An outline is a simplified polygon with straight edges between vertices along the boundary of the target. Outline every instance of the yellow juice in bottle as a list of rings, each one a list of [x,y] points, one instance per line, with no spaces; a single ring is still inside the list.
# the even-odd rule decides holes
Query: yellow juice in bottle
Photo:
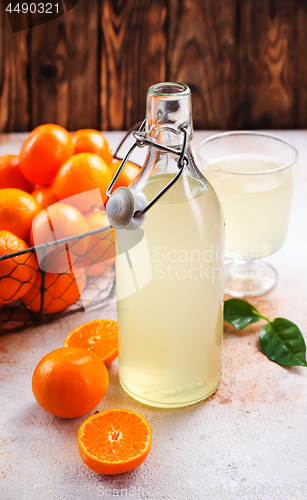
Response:
[[[121,385],[134,398],[149,405],[164,407],[187,406],[203,399],[216,390],[221,374],[221,353],[223,318],[223,225],[222,214],[214,192],[210,185],[199,181],[194,177],[182,176],[171,188],[148,212],[141,229],[144,233],[142,246],[137,244],[133,247],[133,264],[124,266],[117,262],[118,319],[120,332],[119,355],[119,372]],[[142,189],[149,202],[171,180],[173,174],[152,176]],[[121,241],[128,237],[133,238],[136,232],[116,229],[117,252]],[[151,272],[146,284],[140,280],[150,258]],[[135,293],[127,293],[127,285],[132,279],[135,287]]]

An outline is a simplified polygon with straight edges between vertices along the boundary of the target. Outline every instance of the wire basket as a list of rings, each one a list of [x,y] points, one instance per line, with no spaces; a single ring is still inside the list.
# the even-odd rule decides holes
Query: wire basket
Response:
[[[16,332],[28,327],[49,322],[56,319],[106,304],[115,296],[115,282],[114,259],[105,259],[105,255],[115,244],[110,226],[101,228],[78,235],[6,255],[0,257],[0,271],[2,262],[9,260],[11,268],[9,274],[0,275],[0,289],[5,289],[5,296],[0,294],[0,335],[10,332]],[[83,253],[74,250],[86,239],[90,242],[90,247]],[[58,273],[59,258],[63,263],[68,262],[67,268]],[[19,278],[20,274],[24,276],[31,274],[31,279],[25,280]],[[40,267],[32,264],[36,261],[40,262]],[[23,295],[23,288],[27,292]],[[4,286],[1,287],[1,280]]]
[[[0,295],[0,335],[12,332],[17,332],[29,327],[50,322],[56,319],[104,305],[115,299],[115,268],[114,259],[107,259],[106,255],[112,246],[115,255],[115,245],[111,227],[107,226],[71,237],[40,245],[7,255],[0,256],[0,289],[6,288],[6,297]],[[131,133],[139,128],[142,122],[138,122],[128,130],[118,146],[113,156],[114,159],[121,160],[118,153],[123,144]],[[32,269],[34,277],[25,281],[18,278],[20,269],[23,265],[28,271]],[[1,269],[1,264],[9,258],[13,264],[9,274],[2,274]],[[90,247],[81,253],[79,243],[91,237]],[[59,272],[58,263],[64,255],[66,266]],[[8,280],[12,290],[11,296],[9,292],[9,287],[1,287],[1,281]],[[37,257],[40,266],[34,269],[33,262],[33,256]],[[27,294],[22,294],[22,287],[27,287]]]

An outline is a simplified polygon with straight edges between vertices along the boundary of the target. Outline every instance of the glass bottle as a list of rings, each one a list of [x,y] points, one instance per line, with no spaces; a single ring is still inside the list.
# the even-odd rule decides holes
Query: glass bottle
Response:
[[[223,316],[223,293],[224,229],[223,214],[217,197],[212,187],[196,167],[190,145],[193,133],[190,90],[186,85],[175,83],[160,83],[149,88],[147,96],[146,137],[152,141],[179,151],[182,149],[184,135],[181,126],[186,128],[188,140],[186,152],[187,162],[179,179],[148,211],[141,227],[135,230],[115,229],[117,254],[116,263],[117,301],[119,332],[119,375],[121,385],[128,394],[140,402],[153,406],[170,408],[190,405],[206,398],[217,388],[221,374],[221,355]],[[143,168],[130,187],[142,191],[149,202],[163,189],[178,172],[178,156],[168,152],[160,151],[150,146]]]

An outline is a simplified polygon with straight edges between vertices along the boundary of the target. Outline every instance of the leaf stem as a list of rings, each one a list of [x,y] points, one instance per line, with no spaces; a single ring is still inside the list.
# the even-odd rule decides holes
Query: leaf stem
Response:
[[[270,322],[270,320],[266,317],[260,313],[256,310],[254,308],[253,314],[254,312],[254,316],[255,315],[262,318],[263,319],[264,319],[268,322]]]

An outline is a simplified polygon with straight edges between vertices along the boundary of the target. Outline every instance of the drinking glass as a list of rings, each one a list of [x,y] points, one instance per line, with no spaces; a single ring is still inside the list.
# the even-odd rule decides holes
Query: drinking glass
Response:
[[[225,269],[225,292],[236,297],[263,295],[274,287],[277,280],[277,273],[271,265],[258,259],[271,255],[281,248],[285,240],[289,223],[293,195],[294,169],[298,156],[296,148],[284,139],[267,133],[247,131],[236,131],[217,134],[202,141],[196,151],[204,174],[214,188],[220,200],[224,212],[226,229],[225,253],[227,258]]]

